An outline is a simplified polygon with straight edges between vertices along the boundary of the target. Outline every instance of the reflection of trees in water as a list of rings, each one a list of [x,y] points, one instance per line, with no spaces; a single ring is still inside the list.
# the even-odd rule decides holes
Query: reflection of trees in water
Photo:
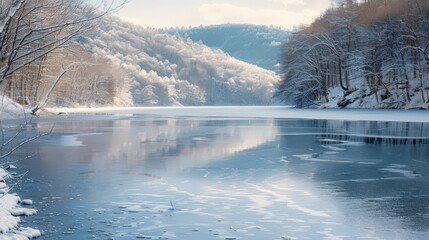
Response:
[[[429,129],[429,123],[374,122],[354,122],[319,120],[308,120],[286,121],[278,120],[277,124],[280,132],[280,149],[290,162],[288,167],[294,171],[309,173],[316,182],[322,182],[346,198],[359,199],[362,204],[359,209],[349,211],[362,211],[381,216],[399,218],[412,229],[426,231],[429,224],[429,210],[427,206],[429,202],[429,144],[427,136]],[[305,161],[292,157],[297,154],[313,154],[318,157],[314,161]],[[337,146],[343,149],[335,154],[327,154],[326,146]],[[364,144],[343,144],[347,142],[359,142]],[[316,160],[330,160],[324,162]]]
[[[115,167],[119,164],[124,164],[126,169],[136,169],[136,171],[147,168],[165,169],[171,171],[180,171],[195,167],[203,166],[211,161],[220,159],[244,150],[253,148],[275,139],[276,129],[272,120],[263,120],[255,122],[242,120],[233,121],[219,120],[178,120],[174,119],[156,120],[142,118],[131,121],[125,120],[82,122],[70,122],[56,125],[58,131],[103,133],[102,142],[98,135],[79,137],[83,144],[82,151],[87,150],[93,160],[100,160],[110,167]]]
[[[429,123],[393,122],[379,122],[357,121],[350,122],[348,121],[311,120],[304,120],[299,122],[299,126],[294,128],[309,129],[311,129],[313,134],[319,134],[322,140],[327,139],[329,140],[323,142],[326,144],[331,143],[335,144],[343,141],[358,142],[369,144],[415,144],[429,144],[429,137],[427,133],[429,132]],[[337,140],[335,141],[329,141],[330,140]]]
[[[394,122],[368,122],[364,121],[356,122],[344,122],[328,121],[328,129],[335,129],[342,128],[345,134],[338,134],[331,137],[334,139],[340,138],[340,140],[361,142],[369,144],[394,144],[392,145],[401,144],[429,144],[429,139],[427,133],[429,130],[429,124],[425,123]]]

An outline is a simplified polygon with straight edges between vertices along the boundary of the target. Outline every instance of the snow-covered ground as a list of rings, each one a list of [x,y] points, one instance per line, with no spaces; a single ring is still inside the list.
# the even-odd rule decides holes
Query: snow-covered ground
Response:
[[[423,103],[422,97],[419,86],[413,86],[410,88],[415,90],[410,94],[410,101],[406,101],[405,97],[403,92],[392,90],[391,96],[386,99],[382,100],[378,96],[378,101],[375,94],[369,95],[369,90],[364,86],[360,86],[360,83],[357,81],[353,81],[350,89],[361,89],[352,93],[344,98],[344,91],[339,86],[329,89],[329,93],[328,96],[329,102],[325,103],[325,102],[319,104],[323,107],[334,108],[339,108],[338,102],[346,100],[351,101],[345,108],[358,109],[429,109],[429,101]],[[425,97],[428,93],[426,89]],[[378,94],[382,94],[381,90]]]
[[[26,117],[24,116],[30,114],[30,109],[27,109],[15,102],[9,98],[3,95],[0,95],[0,119],[21,119]]]
[[[35,238],[41,236],[41,232],[35,229],[26,227],[20,227],[19,224],[21,221],[20,217],[25,216],[29,216],[37,214],[37,210],[29,208],[29,205],[32,205],[32,201],[28,199],[21,200],[18,195],[9,193],[10,188],[6,183],[13,178],[13,174],[10,173],[2,168],[0,168],[0,240],[25,240]],[[12,170],[15,166],[7,166]]]

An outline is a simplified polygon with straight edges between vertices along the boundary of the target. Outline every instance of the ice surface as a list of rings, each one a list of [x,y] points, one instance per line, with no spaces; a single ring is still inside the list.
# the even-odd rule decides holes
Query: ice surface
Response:
[[[231,236],[240,239],[280,239],[284,236],[291,239],[427,239],[427,179],[428,150],[425,138],[429,125],[425,123],[348,121],[340,121],[312,119],[270,118],[289,110],[284,108],[192,108],[153,109],[149,109],[98,115],[37,118],[37,130],[51,129],[52,123],[56,125],[51,139],[30,146],[29,151],[37,147],[40,151],[36,158],[26,162],[32,178],[40,180],[31,184],[43,194],[31,198],[37,203],[40,216],[36,226],[49,232],[48,239],[127,239],[141,237],[196,240],[201,239],[224,239]],[[65,134],[81,144],[70,144],[66,141],[59,141]],[[331,151],[329,147],[341,148],[343,151]],[[311,115],[321,115],[314,110]],[[375,115],[385,111],[374,111]]]
[[[255,118],[260,118],[271,119],[275,118],[290,119],[318,119],[333,120],[356,121],[373,121],[396,122],[429,122],[429,114],[427,111],[409,110],[381,110],[337,109],[297,109],[286,107],[146,107],[138,108],[79,108],[67,109],[61,108],[49,109],[50,111],[55,112],[81,113],[127,115],[143,114],[160,116],[165,117],[220,117]]]
[[[414,178],[420,175],[410,170],[406,169],[406,166],[392,164],[385,168],[383,168],[380,170],[392,173],[401,175],[408,178]]]

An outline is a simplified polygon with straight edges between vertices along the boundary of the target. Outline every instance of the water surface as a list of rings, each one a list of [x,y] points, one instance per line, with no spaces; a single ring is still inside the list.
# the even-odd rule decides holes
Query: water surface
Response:
[[[39,215],[28,220],[34,221],[33,225],[44,231],[43,239],[132,239],[136,238],[159,239],[280,239],[284,238],[297,239],[429,239],[429,233],[429,124],[424,122],[358,121],[303,119],[289,119],[270,116],[270,109],[251,109],[259,116],[242,118],[230,113],[243,110],[227,108],[228,114],[207,114],[201,109],[193,109],[191,115],[169,114],[167,109],[161,114],[139,112],[122,115],[79,115],[40,118],[34,122],[33,131],[48,131],[54,126],[53,133],[28,145],[18,155],[38,154],[20,163],[21,168],[30,170],[29,177],[21,188],[21,196],[35,200]],[[281,109],[275,109],[277,116]]]

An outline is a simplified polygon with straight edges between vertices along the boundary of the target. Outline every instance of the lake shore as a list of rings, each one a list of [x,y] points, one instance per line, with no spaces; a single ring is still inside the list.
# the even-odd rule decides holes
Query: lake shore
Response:
[[[37,214],[37,210],[28,207],[32,204],[32,200],[26,199],[22,200],[18,195],[9,193],[11,187],[7,185],[7,181],[13,179],[14,174],[0,167],[0,239],[4,240],[13,239],[21,240],[30,239],[36,238],[41,236],[41,231],[28,227],[22,227],[20,223],[21,223],[21,217],[30,216]],[[15,166],[9,165],[7,168],[11,170],[15,169]]]

